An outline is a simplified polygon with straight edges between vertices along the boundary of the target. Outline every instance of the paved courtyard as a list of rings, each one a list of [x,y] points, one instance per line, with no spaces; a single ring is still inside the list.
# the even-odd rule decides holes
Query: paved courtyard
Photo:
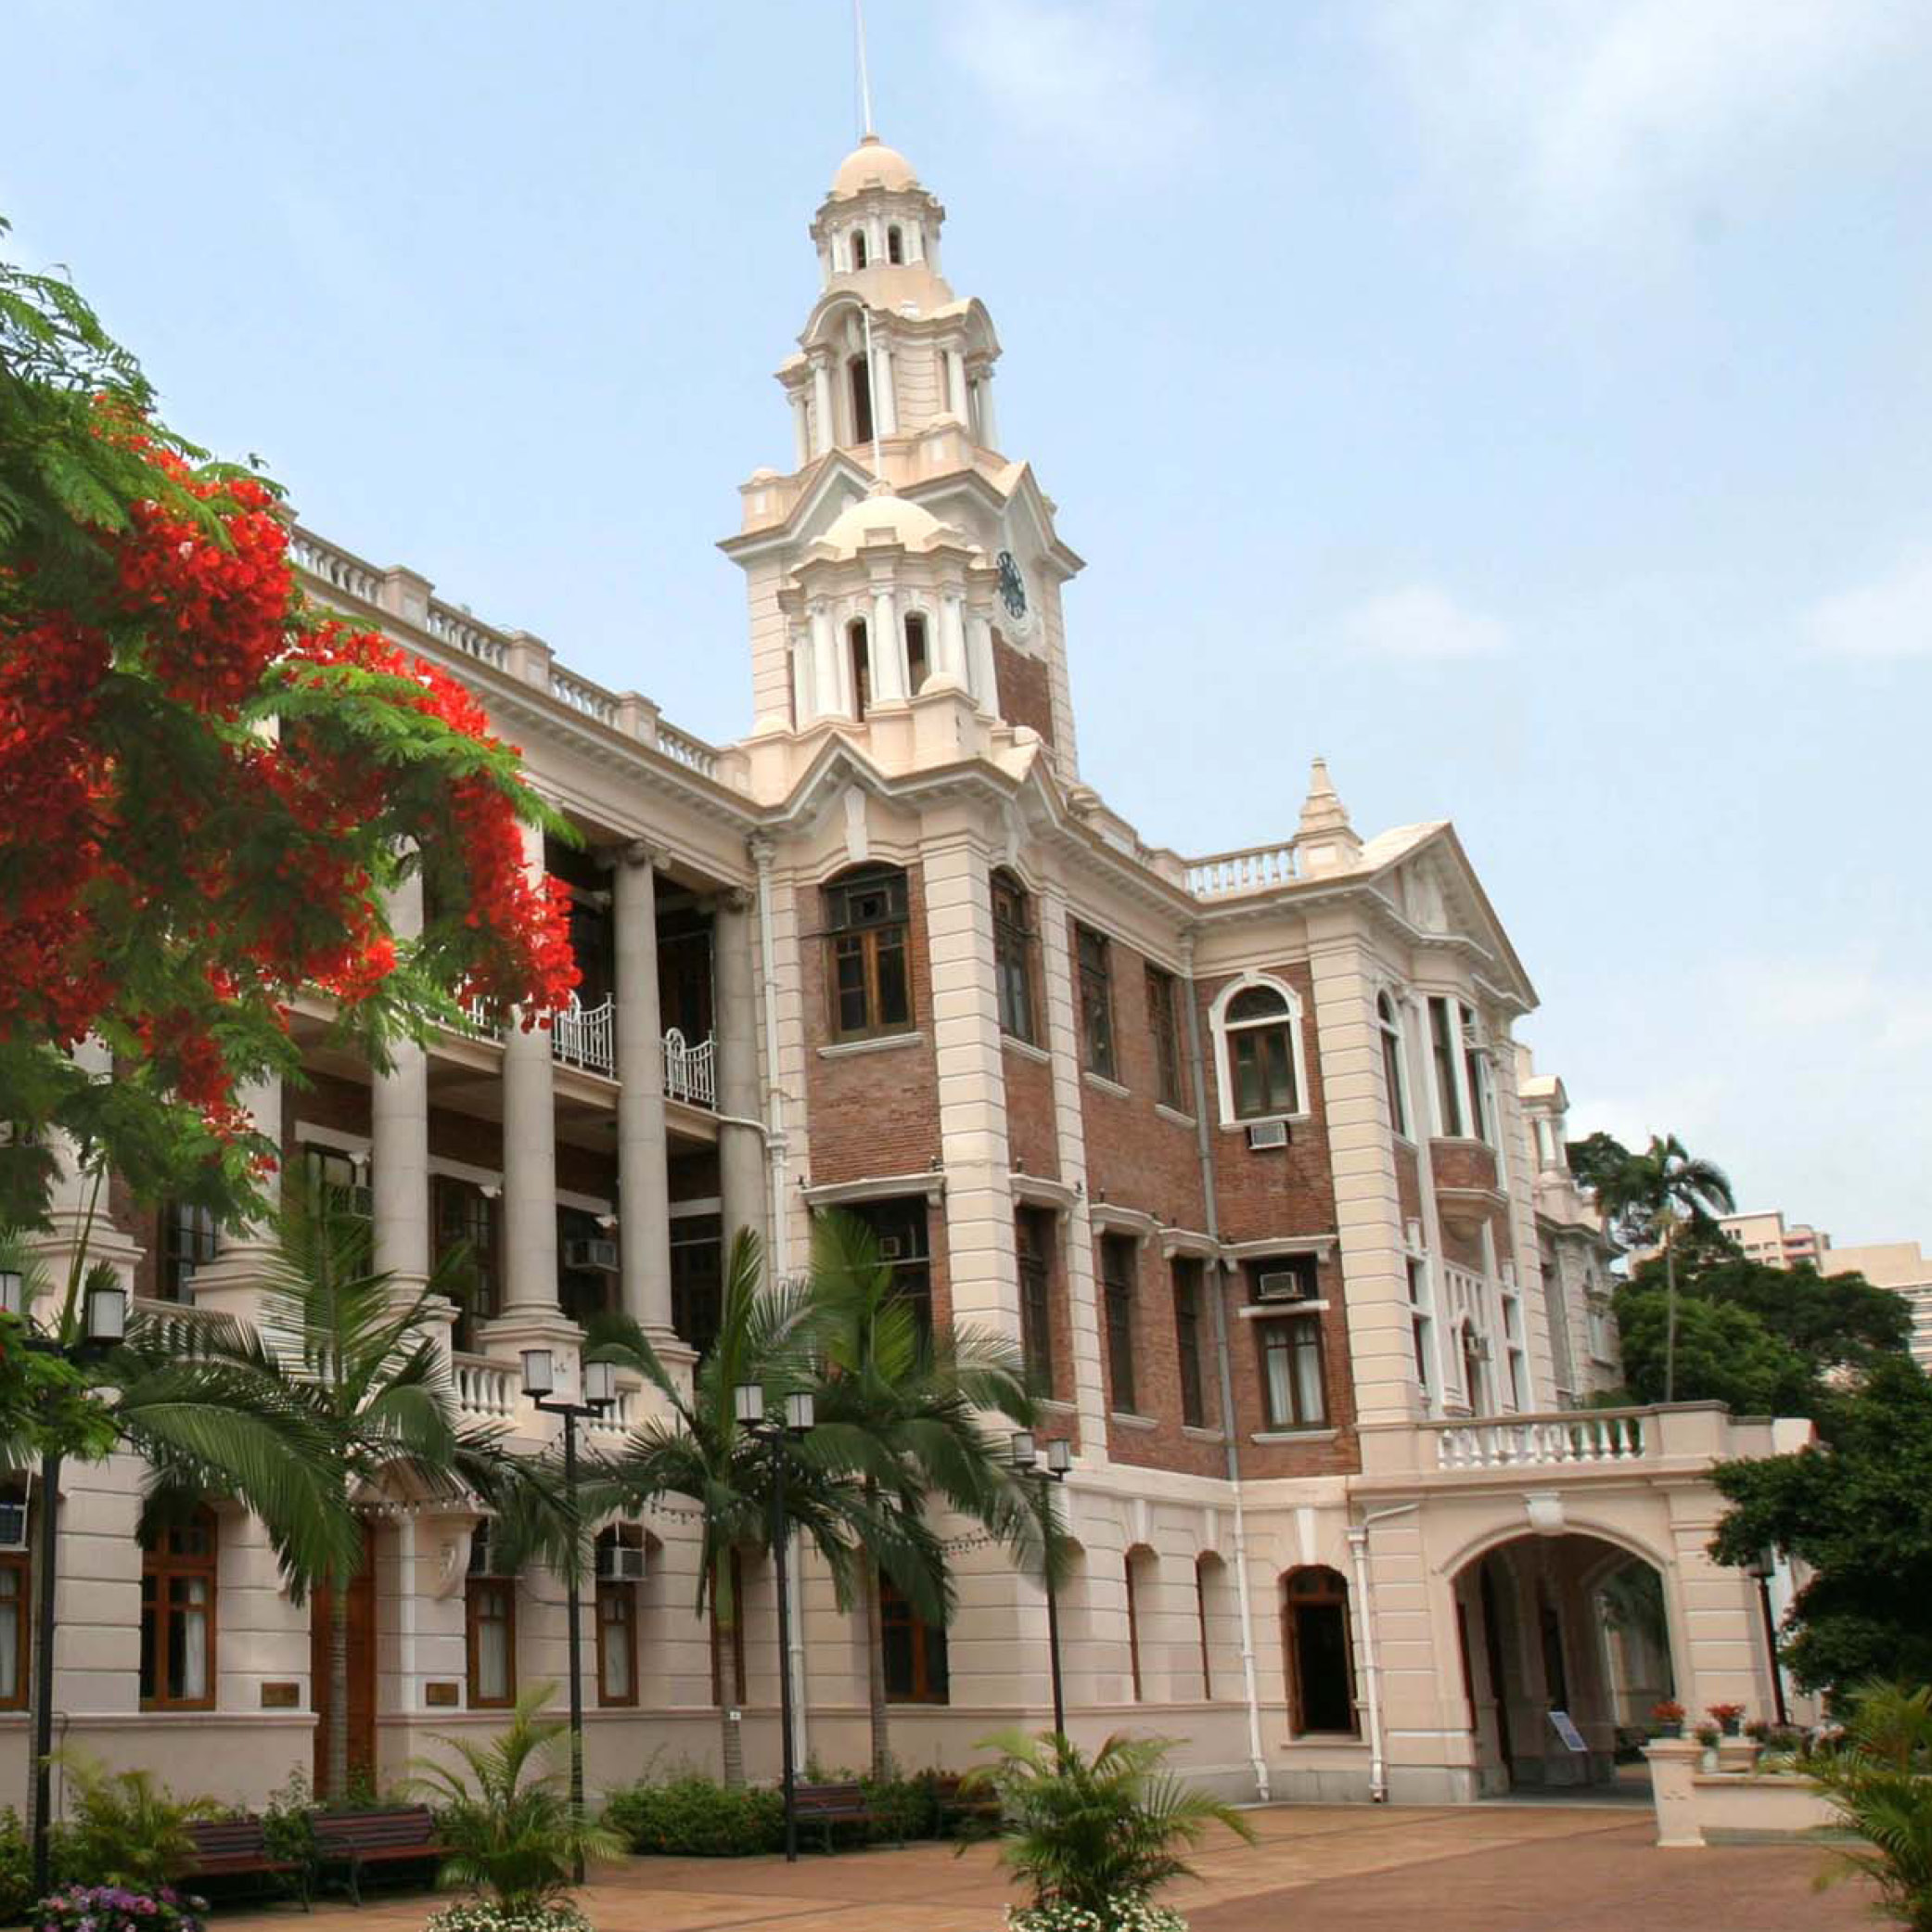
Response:
[[[1771,1845],[1664,1852],[1654,1846],[1651,1820],[1624,1807],[1498,1805],[1448,1809],[1291,1806],[1250,1813],[1261,1841],[1253,1848],[1219,1834],[1196,1859],[1202,1876],[1164,1895],[1202,1932],[1268,1932],[1298,1923],[1342,1932],[1831,1932],[1871,1925],[1865,1891],[1849,1884],[1817,1895],[1810,1887],[1824,1854],[1811,1847]],[[603,1870],[580,1900],[599,1932],[1001,1932],[1004,1903],[1016,1894],[988,1847],[922,1846],[827,1856],[808,1854],[793,1868],[777,1860],[633,1860]],[[310,1932],[416,1932],[435,1901],[414,1894],[380,1896],[359,1913],[331,1903],[302,1925]],[[220,1932],[289,1932],[290,1909],[262,1914],[223,1913]]]

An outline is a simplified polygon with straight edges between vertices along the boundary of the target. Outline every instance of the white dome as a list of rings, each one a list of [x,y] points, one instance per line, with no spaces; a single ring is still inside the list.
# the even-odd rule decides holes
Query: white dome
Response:
[[[898,190],[917,186],[916,177],[910,162],[897,150],[881,143],[876,134],[867,134],[858,147],[842,161],[836,173],[830,192],[834,198],[850,198],[873,186]]]
[[[845,556],[854,555],[863,544],[883,541],[909,548],[918,548],[943,532],[944,527],[922,506],[889,493],[871,493],[848,505],[829,526],[821,540]]]

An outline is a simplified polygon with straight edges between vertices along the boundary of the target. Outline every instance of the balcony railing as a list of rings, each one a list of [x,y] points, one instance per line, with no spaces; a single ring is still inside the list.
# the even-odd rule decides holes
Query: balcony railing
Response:
[[[553,1016],[551,1033],[553,1057],[559,1063],[609,1078],[616,1078],[614,995],[608,995],[595,1006],[583,1008],[574,993],[568,1006]]]
[[[456,1407],[462,1414],[491,1422],[508,1421],[516,1413],[519,1390],[518,1370],[492,1358],[453,1351],[451,1361]]]
[[[674,1027],[666,1030],[663,1043],[665,1096],[710,1110],[716,1108],[715,1041],[709,1037],[700,1044],[687,1044],[681,1030]]]
[[[1447,1471],[1617,1465],[1644,1460],[1654,1448],[1644,1412],[1624,1410],[1430,1425],[1437,1439],[1437,1466]]]
[[[1298,872],[1295,851],[1291,843],[1282,843],[1187,860],[1184,874],[1188,892],[1196,899],[1210,900],[1268,890],[1293,882]]]

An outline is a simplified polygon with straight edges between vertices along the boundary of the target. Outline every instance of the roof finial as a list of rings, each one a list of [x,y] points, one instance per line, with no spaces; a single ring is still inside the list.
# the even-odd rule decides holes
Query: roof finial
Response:
[[[853,0],[853,18],[858,85],[860,96],[862,139],[876,139],[863,4],[863,0]]]
[[[1331,781],[1324,760],[1318,756],[1311,762],[1308,795],[1302,806],[1296,843],[1304,874],[1311,875],[1351,869],[1362,851],[1362,841],[1353,829],[1345,808]]]

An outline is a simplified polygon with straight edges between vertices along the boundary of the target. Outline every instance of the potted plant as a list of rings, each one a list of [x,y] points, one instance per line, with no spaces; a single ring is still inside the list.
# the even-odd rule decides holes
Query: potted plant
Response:
[[[1685,1712],[1683,1705],[1673,1700],[1664,1699],[1653,1705],[1650,1715],[1657,1729],[1657,1735],[1666,1738],[1681,1738]]]
[[[1184,1785],[1163,1767],[1171,1741],[1114,1734],[1089,1759],[1063,1735],[1006,1731],[984,1741],[1000,1757],[962,1780],[962,1792],[991,1792],[999,1802],[1003,1862],[1030,1883],[1031,1905],[1007,1911],[1009,1932],[1186,1932],[1181,1914],[1151,1902],[1155,1891],[1172,1878],[1192,1874],[1180,1853],[1199,1842],[1210,1823],[1220,1823],[1251,1844],[1255,1835],[1246,1819],[1209,1795]]]
[[[1720,1703],[1707,1708],[1707,1716],[1716,1723],[1724,1736],[1739,1736],[1746,1707],[1740,1704]]]

